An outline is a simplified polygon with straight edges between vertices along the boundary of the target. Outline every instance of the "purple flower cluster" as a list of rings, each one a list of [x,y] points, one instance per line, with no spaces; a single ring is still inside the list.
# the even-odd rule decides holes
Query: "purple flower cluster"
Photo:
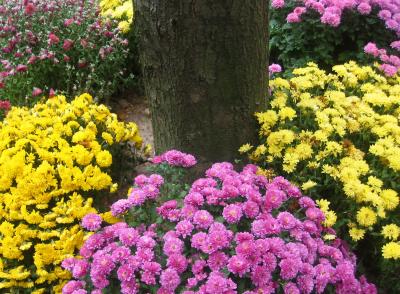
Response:
[[[364,52],[373,56],[380,59],[380,60],[384,63],[380,65],[380,69],[388,76],[393,76],[397,73],[400,68],[400,59],[397,55],[389,54],[387,50],[383,48],[379,49],[375,43],[369,42],[364,48]],[[400,52],[400,41],[396,41],[391,43],[391,47],[396,50]]]
[[[323,227],[324,215],[311,198],[302,195],[299,189],[281,176],[269,181],[263,176],[257,174],[257,166],[248,165],[240,172],[235,171],[232,164],[224,162],[215,164],[206,171],[206,177],[195,180],[183,201],[175,200],[165,202],[156,210],[163,218],[172,222],[165,230],[155,232],[153,223],[148,230],[129,228],[125,222],[109,226],[89,237],[79,252],[84,259],[68,259],[63,262],[63,267],[71,271],[76,280],[69,282],[64,288],[64,293],[73,293],[70,289],[85,289],[83,273],[90,275],[90,280],[94,287],[99,290],[109,286],[109,278],[115,271],[123,293],[138,293],[150,285],[157,293],[212,294],[238,293],[239,284],[244,280],[252,282],[245,290],[247,294],[284,292],[289,293],[323,293],[328,285],[334,286],[336,293],[376,293],[376,288],[364,278],[357,279],[355,275],[356,261],[343,242],[337,238],[332,241],[324,241],[324,234],[335,235],[334,230]],[[142,187],[148,183],[148,178],[141,176],[134,181]]]
[[[168,165],[188,168],[193,166],[197,163],[195,158],[193,155],[184,153],[176,150],[170,150],[158,156],[156,156],[152,159],[152,163],[156,164],[167,163]]]
[[[335,27],[340,26],[342,14],[346,10],[352,10],[364,15],[369,15],[375,7],[378,12],[378,17],[384,22],[387,29],[395,32],[397,36],[400,36],[400,2],[397,0],[302,0],[297,2],[301,3],[292,12],[287,15],[287,22],[292,23],[301,22],[301,16],[308,10],[316,11],[320,16],[320,21],[325,24]],[[400,68],[400,59],[398,56],[389,54],[386,49],[378,49],[375,43],[371,42],[364,47],[365,53],[370,54],[377,58],[382,62],[381,69],[387,76],[394,76]],[[272,0],[272,8],[279,9],[285,7],[285,0],[276,0]],[[390,47],[400,52],[400,40],[390,43]],[[288,3],[291,0],[286,0]]]
[[[111,212],[113,216],[117,216],[125,213],[133,207],[141,206],[145,201],[149,199],[153,200],[157,198],[160,192],[159,190],[160,186],[164,183],[164,179],[159,174],[153,174],[148,177],[141,175],[137,176],[134,181],[135,186],[131,191],[128,198],[119,200],[111,206]]]
[[[80,250],[80,254],[84,259],[68,258],[62,262],[62,267],[70,271],[75,279],[67,283],[63,289],[63,294],[78,294],[74,291],[80,290],[84,291],[85,283],[82,281],[88,276],[92,284],[95,289],[90,293],[103,293],[100,291],[110,285],[110,276],[115,273],[121,286],[121,293],[129,294],[134,293],[139,293],[140,284],[138,282],[148,285],[155,285],[157,277],[161,276],[161,265],[155,261],[155,254],[154,249],[156,244],[154,231],[150,230],[145,231],[129,228],[127,224],[122,222],[105,227],[103,230],[89,237],[88,239]]]

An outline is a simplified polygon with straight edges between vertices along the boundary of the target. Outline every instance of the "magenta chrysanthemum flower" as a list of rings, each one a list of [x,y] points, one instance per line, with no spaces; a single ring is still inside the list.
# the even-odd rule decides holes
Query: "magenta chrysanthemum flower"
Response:
[[[163,247],[163,252],[168,256],[175,254],[181,254],[183,250],[183,243],[180,239],[176,238],[170,238],[166,240]]]
[[[223,209],[223,216],[226,221],[231,224],[239,222],[243,214],[242,212],[242,208],[240,205],[234,204],[230,204]]]
[[[266,221],[264,220],[256,220],[252,222],[251,227],[251,231],[255,236],[260,237],[265,237],[267,233],[266,226]]]
[[[271,272],[267,267],[263,266],[254,266],[251,273],[251,279],[254,285],[258,287],[262,287],[268,285],[270,282],[272,277],[271,276]]]
[[[226,266],[226,265],[228,261],[228,256],[224,253],[220,251],[218,251],[209,255],[208,261],[208,265],[212,271],[217,271]]]
[[[302,264],[301,259],[296,259],[289,258],[285,259],[282,259],[279,264],[279,266],[281,270],[280,275],[282,279],[289,280],[295,278]]]
[[[287,283],[284,287],[284,293],[287,294],[299,294],[301,293],[299,289],[296,285],[295,283],[291,282]]]
[[[156,241],[152,238],[148,236],[144,236],[140,237],[137,243],[137,247],[140,248],[147,249],[151,249],[155,247],[156,243]]]
[[[315,202],[310,197],[304,196],[299,199],[299,205],[303,208],[315,208],[316,206]]]
[[[390,44],[390,45],[392,48],[397,50],[400,51],[400,41],[395,41]]]
[[[272,188],[268,189],[265,195],[265,200],[264,204],[267,209],[275,209],[281,206],[284,200],[285,202],[286,197],[285,193],[281,190],[276,188]]]
[[[161,266],[159,263],[155,262],[144,262],[143,267],[142,265],[143,272],[141,276],[141,281],[148,285],[155,285],[156,283],[156,277],[160,275],[161,270]]]
[[[131,254],[131,250],[127,247],[123,246],[119,246],[119,247],[113,250],[111,254],[112,259],[114,263],[121,263],[125,261]]]
[[[101,226],[102,222],[102,219],[100,215],[94,213],[90,213],[83,217],[82,222],[82,227],[90,231],[94,231],[98,230]]]
[[[183,221],[178,222],[176,226],[176,230],[177,234],[178,234],[184,238],[190,235],[194,228],[193,224],[190,221],[186,220],[181,220]]]
[[[209,254],[218,250],[223,249],[229,246],[230,238],[229,234],[226,230],[222,230],[220,231],[211,231],[208,236],[207,240],[203,243],[201,248],[203,252],[205,252]]]
[[[250,268],[250,265],[246,259],[240,256],[234,255],[229,259],[227,268],[228,268],[229,271],[241,277],[245,275],[244,274],[248,272]]]
[[[296,220],[296,219],[291,213],[287,212],[282,212],[278,214],[277,219],[281,227],[286,230],[289,230],[295,227],[297,223]]]
[[[306,211],[306,216],[311,220],[319,222],[323,221],[325,218],[325,217],[322,211],[318,208],[308,208]]]
[[[156,199],[159,195],[159,190],[157,186],[150,184],[146,184],[142,189],[143,193],[145,194],[148,199]]]
[[[360,14],[367,15],[371,12],[372,8],[368,3],[363,2],[358,5],[357,9]]]
[[[375,43],[369,42],[369,43],[365,45],[364,50],[365,53],[373,55],[374,57],[378,57],[379,55],[379,50]]]
[[[260,210],[259,205],[255,202],[250,200],[243,203],[242,208],[244,213],[246,217],[251,218],[256,218],[259,214]]]
[[[208,279],[205,284],[205,293],[232,293],[236,288],[236,284],[230,279],[225,278],[222,273],[216,272],[211,272]]]
[[[139,186],[137,187],[142,187],[148,183],[149,181],[148,177],[147,177],[144,175],[139,175],[135,177],[134,181],[135,185]]]
[[[115,263],[113,261],[111,255],[104,253],[100,252],[100,254],[94,256],[93,261],[92,269],[96,269],[98,272],[106,274],[110,273],[114,268],[115,267]]]
[[[63,260],[61,264],[62,268],[66,269],[67,270],[72,271],[73,268],[76,261],[76,259],[74,258],[67,258]]]
[[[163,177],[160,175],[156,174],[152,174],[148,179],[148,183],[157,187],[158,189],[162,184],[163,186],[164,181]]]
[[[187,260],[183,255],[179,254],[173,254],[169,256],[167,260],[167,266],[174,269],[179,273],[181,273],[185,271],[188,265],[188,261]]]
[[[127,199],[122,199],[120,200],[119,200],[113,204],[112,204],[111,208],[111,212],[113,216],[117,216],[122,214],[129,210],[132,206],[133,204]]]
[[[72,280],[68,282],[63,286],[62,293],[65,294],[72,294],[73,292],[83,288],[85,285],[86,284],[82,281],[78,281]]]
[[[191,246],[194,248],[198,249],[202,248],[205,243],[207,240],[207,234],[203,232],[199,232],[195,234],[194,234],[191,239]]]
[[[257,252],[256,250],[257,248],[254,241],[252,240],[247,240],[237,244],[236,249],[236,254],[239,256],[241,256],[248,260],[252,260],[256,255],[257,257]]]
[[[130,194],[128,198],[128,200],[131,206],[139,206],[143,204],[146,200],[146,194],[144,190],[140,189],[133,189]]]
[[[168,268],[162,272],[160,278],[160,282],[161,286],[167,290],[172,291],[173,291],[177,288],[180,283],[180,278],[178,273],[175,269],[169,268]]]
[[[132,268],[129,263],[125,263],[118,268],[117,273],[118,278],[121,282],[125,282],[134,280],[135,278],[135,268]]]
[[[293,12],[288,14],[286,19],[288,23],[296,23],[301,22],[301,20],[300,15],[297,14]]]
[[[197,227],[202,229],[206,229],[212,224],[214,220],[213,217],[208,211],[204,210],[200,210],[195,213],[193,218],[193,222]]]
[[[76,260],[73,266],[72,270],[72,274],[74,278],[79,279],[83,277],[88,273],[89,269],[89,263],[85,260]]]
[[[204,198],[202,194],[197,192],[190,192],[184,199],[184,203],[190,205],[198,207],[203,205],[204,203]]]
[[[280,8],[284,7],[285,3],[285,1],[283,0],[272,0],[271,4],[273,8],[277,9]]]
[[[89,237],[81,248],[80,251],[80,255],[86,258],[88,258],[92,255],[95,250],[101,248],[106,241],[104,234],[98,233],[93,235],[92,235]]]
[[[395,75],[398,71],[398,69],[396,67],[389,64],[382,64],[380,67],[380,68],[386,75],[391,77]]]
[[[333,27],[338,27],[341,21],[340,15],[331,12],[326,9],[321,18],[321,23],[327,24]]]
[[[131,246],[135,245],[138,241],[140,237],[140,236],[137,230],[133,228],[125,228],[119,230],[118,233],[119,238],[123,245],[128,246],[128,247]]]
[[[383,20],[387,20],[391,18],[392,14],[389,10],[384,10],[386,9],[382,10],[378,13],[378,16]]]

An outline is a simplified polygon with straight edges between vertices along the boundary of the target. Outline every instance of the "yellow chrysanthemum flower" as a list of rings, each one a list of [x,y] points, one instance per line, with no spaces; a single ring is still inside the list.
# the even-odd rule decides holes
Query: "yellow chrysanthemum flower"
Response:
[[[382,229],[382,234],[386,239],[395,240],[393,241],[397,240],[400,234],[400,227],[399,227],[395,224],[388,224],[390,225],[385,225]]]
[[[377,216],[375,212],[371,208],[367,207],[363,207],[357,212],[357,216],[356,217],[359,224],[365,227],[367,227],[371,226],[375,224],[377,220]]]
[[[358,241],[363,239],[365,234],[365,231],[366,230],[357,228],[353,227],[355,228],[350,228],[349,232],[350,236],[354,241]]]
[[[386,244],[385,244],[382,249],[382,256],[386,259],[394,259],[396,260],[400,258],[400,244],[396,242],[390,242]]]
[[[315,182],[310,180],[308,181],[304,183],[303,183],[301,187],[303,191],[306,191],[316,186],[318,184]]]

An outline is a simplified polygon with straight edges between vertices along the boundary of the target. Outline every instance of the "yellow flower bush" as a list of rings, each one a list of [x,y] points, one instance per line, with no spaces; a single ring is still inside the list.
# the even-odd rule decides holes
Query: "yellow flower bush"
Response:
[[[112,163],[111,149],[120,143],[133,142],[138,148],[142,141],[135,123],[126,124],[118,121],[116,115],[111,113],[106,106],[94,104],[89,94],[83,94],[69,103],[63,95],[50,98],[47,102],[35,105],[32,109],[13,107],[0,125],[0,289],[11,288],[27,288],[36,293],[47,293],[52,288],[54,292],[59,293],[63,285],[71,276],[59,266],[64,257],[73,255],[86,238],[78,223],[87,213],[96,212],[92,205],[93,199],[89,197],[96,191],[107,189],[116,190],[108,171]],[[103,215],[107,221],[113,221],[111,215]]]
[[[400,224],[399,206],[400,175],[400,77],[387,78],[372,66],[360,66],[353,62],[342,65],[334,66],[333,73],[329,74],[318,68],[316,64],[310,63],[304,68],[295,69],[290,79],[276,78],[269,83],[273,94],[269,103],[269,110],[256,114],[260,127],[260,136],[263,144],[259,146],[242,145],[241,152],[249,154],[250,158],[302,185],[303,190],[315,198],[324,197],[330,202],[319,202],[322,209],[327,212],[331,201],[331,208],[336,210],[338,222],[347,224],[349,236],[355,241],[361,240],[368,235],[378,237],[380,241],[391,241],[381,249],[384,258],[400,259],[399,233],[395,228]],[[327,224],[335,224],[336,218],[334,212],[328,212]]]
[[[134,9],[132,0],[101,0],[100,2],[101,14],[105,17],[114,19],[119,22],[118,26],[121,31],[125,33],[129,31],[134,18]]]

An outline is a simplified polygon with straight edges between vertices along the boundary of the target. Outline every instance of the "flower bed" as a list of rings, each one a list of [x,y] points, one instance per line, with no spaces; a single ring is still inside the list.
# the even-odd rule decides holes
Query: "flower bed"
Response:
[[[113,190],[117,188],[109,174],[113,161],[112,153],[129,141],[135,143],[138,148],[142,142],[135,123],[126,124],[118,121],[115,114],[110,113],[106,106],[94,104],[90,95],[84,93],[67,104],[65,96],[56,96],[43,103],[36,104],[32,109],[13,107],[0,126],[0,289],[20,290],[24,288],[37,291],[32,293],[44,293],[51,290],[60,292],[62,286],[71,275],[60,267],[61,260],[72,254],[82,245],[86,234],[78,224],[86,214],[98,212],[92,206],[94,196],[101,197],[97,191]],[[111,221],[116,220],[108,213],[102,216]]]
[[[311,199],[302,195],[299,189],[280,176],[269,182],[265,177],[256,174],[257,167],[249,164],[240,173],[234,170],[232,164],[225,162],[215,164],[206,171],[206,177],[195,180],[184,198],[165,201],[170,195],[159,192],[168,183],[161,175],[138,176],[123,209],[116,211],[115,206],[122,207],[121,202],[114,204],[114,216],[122,213],[125,218],[138,212],[147,201],[159,214],[158,221],[145,222],[140,226],[134,227],[125,222],[102,226],[101,219],[95,215],[87,215],[87,223],[82,224],[88,229],[97,231],[85,243],[80,251],[82,258],[69,258],[63,261],[63,267],[71,271],[74,278],[64,286],[63,293],[85,293],[89,289],[93,294],[105,291],[128,293],[226,293],[273,293],[278,290],[287,293],[310,293],[314,290],[320,293],[329,289],[336,289],[337,293],[377,293],[374,285],[368,283],[363,276],[360,280],[355,277],[355,258],[336,237],[334,231],[323,227],[324,214]],[[194,160],[181,158],[188,155],[175,152],[163,158],[169,163],[183,165]]]
[[[400,220],[398,211],[400,184],[398,180],[400,173],[400,125],[399,121],[400,107],[400,94],[399,77],[387,78],[371,67],[358,65],[352,62],[332,67],[334,74],[328,74],[311,63],[306,67],[294,70],[291,79],[274,78],[270,84],[273,92],[268,111],[256,114],[260,127],[261,145],[254,147],[246,145],[241,148],[241,152],[249,152],[250,158],[263,165],[285,175],[290,180],[303,185],[303,189],[314,199],[327,198],[338,217],[337,227],[345,236],[347,230],[350,238],[355,242],[365,239],[365,243],[360,247],[360,253],[365,254],[371,262],[371,268],[378,266],[379,275],[383,273],[385,268],[397,267],[400,256],[399,231]],[[385,260],[379,259],[379,251]]]

